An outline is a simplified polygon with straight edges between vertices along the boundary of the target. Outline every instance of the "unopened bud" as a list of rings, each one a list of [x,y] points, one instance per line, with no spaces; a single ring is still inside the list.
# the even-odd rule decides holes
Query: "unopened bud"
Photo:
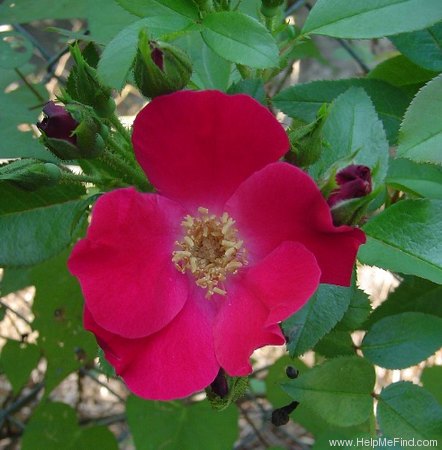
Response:
[[[20,159],[0,167],[0,180],[6,180],[23,189],[28,190],[36,190],[42,187],[47,187],[57,184],[61,177],[61,169],[54,164],[32,159]]]
[[[37,123],[37,127],[42,131],[41,142],[55,155],[62,160],[85,159],[93,158],[99,156],[105,148],[105,141],[103,137],[107,135],[107,130],[106,126],[102,124],[91,108],[78,104],[69,105],[67,109],[49,102],[43,110],[45,116],[41,122]]]
[[[188,57],[183,51],[178,48],[168,44],[149,41],[145,32],[141,30],[139,41],[138,52],[135,60],[134,71],[134,76],[137,86],[144,96],[151,98],[183,89],[188,83],[190,79],[192,71],[191,63]]]
[[[371,172],[369,167],[361,165],[350,165],[336,173],[336,181],[339,187],[333,191],[328,198],[327,202],[332,207],[338,203],[347,200],[363,197],[369,194],[372,190],[371,177]]]

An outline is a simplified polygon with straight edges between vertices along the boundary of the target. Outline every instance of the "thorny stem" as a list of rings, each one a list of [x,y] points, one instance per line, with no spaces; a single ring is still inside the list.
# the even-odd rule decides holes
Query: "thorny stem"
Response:
[[[103,183],[103,179],[101,177],[95,176],[90,176],[81,174],[77,174],[69,172],[62,172],[62,179],[75,181],[88,183],[97,184]]]
[[[106,149],[102,157],[102,158],[112,166],[123,173],[131,177],[133,181],[140,189],[144,190],[148,190],[149,186],[148,182],[141,170],[133,167],[118,154],[119,152],[121,155],[121,148],[115,143],[110,139],[107,144],[116,151],[115,153]]]
[[[131,136],[129,132],[126,127],[122,124],[118,117],[114,114],[109,118],[110,122],[118,132],[122,135],[129,145],[129,146],[133,145],[131,143]]]

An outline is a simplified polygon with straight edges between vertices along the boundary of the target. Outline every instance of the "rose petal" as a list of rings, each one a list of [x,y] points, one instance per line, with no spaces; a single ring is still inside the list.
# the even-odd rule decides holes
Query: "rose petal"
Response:
[[[356,254],[360,245],[365,242],[365,235],[361,230],[345,226],[337,227],[333,225],[329,207],[313,180],[300,169],[285,163],[275,163],[269,165],[245,181],[228,201],[225,209],[236,221],[239,232],[244,241],[250,256],[250,260],[259,260],[276,248],[281,242],[288,241],[300,242],[315,256],[322,273],[321,282],[342,285],[349,285]]]
[[[251,291],[243,287],[240,281],[230,283],[228,294],[221,306],[215,320],[214,331],[215,352],[221,366],[230,376],[245,376],[252,371],[249,359],[254,350],[266,345],[283,345],[285,341],[278,326],[273,325],[269,327],[265,327],[269,314],[269,310]]]
[[[211,208],[215,213],[219,213],[225,201],[246,178],[269,163],[278,160],[289,148],[288,139],[282,127],[268,110],[250,97],[243,95],[229,96],[217,91],[205,91],[201,92],[182,91],[172,94],[155,98],[139,113],[134,123],[133,142],[137,159],[150,180],[160,193],[183,204],[192,210],[200,206]]]
[[[215,378],[220,368],[215,356],[212,334],[212,312],[209,302],[197,293],[188,300],[182,310],[169,325],[154,335],[139,339],[126,339],[108,332],[96,323],[86,307],[84,314],[84,327],[94,333],[108,360],[115,368],[118,375],[122,377],[131,391],[141,397],[153,400],[168,400],[188,396],[208,386]]]
[[[175,241],[181,232],[180,225],[184,212],[178,205],[169,200],[154,194],[141,194],[130,188],[117,190],[102,196],[93,209],[92,220],[86,238],[77,243],[73,250],[68,263],[70,271],[79,278],[87,306],[96,322],[109,331],[130,338],[137,338],[157,332],[170,322],[181,310],[188,296],[188,278],[178,272],[171,261],[171,256]]]
[[[321,273],[314,256],[301,244],[293,242],[284,242],[255,266],[250,268],[245,276],[245,282],[248,288],[268,307],[270,311],[265,324],[267,326],[284,320],[300,309],[309,299],[317,289]]]

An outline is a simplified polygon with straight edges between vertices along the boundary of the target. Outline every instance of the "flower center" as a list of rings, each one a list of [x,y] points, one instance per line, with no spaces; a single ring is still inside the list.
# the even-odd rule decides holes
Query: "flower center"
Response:
[[[181,223],[184,231],[184,238],[176,243],[177,250],[172,252],[172,260],[178,270],[184,274],[188,269],[193,275],[197,286],[207,289],[206,298],[210,298],[213,294],[226,295],[226,291],[223,283],[229,274],[236,274],[241,267],[247,264],[246,251],[243,246],[243,241],[238,238],[238,230],[234,227],[235,221],[225,212],[219,217],[209,213],[207,208],[199,207],[198,216],[194,217],[187,215]]]

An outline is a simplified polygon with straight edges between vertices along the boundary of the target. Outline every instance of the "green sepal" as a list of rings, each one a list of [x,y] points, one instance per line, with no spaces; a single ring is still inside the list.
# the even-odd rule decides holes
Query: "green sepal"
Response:
[[[138,50],[134,66],[134,76],[136,84],[143,95],[150,98],[170,93],[184,88],[190,80],[192,72],[191,62],[187,55],[180,49],[169,44],[149,41],[147,34],[145,30],[140,31]],[[152,46],[162,52],[162,69],[156,65],[151,56]]]
[[[226,374],[225,376],[227,380],[228,388],[228,393],[225,397],[221,397],[214,393],[210,386],[205,389],[207,397],[212,407],[213,408],[219,411],[225,410],[229,405],[235,402],[244,395],[247,390],[249,383],[248,377],[231,377]]]
[[[17,160],[0,167],[0,180],[6,180],[23,189],[32,191],[46,186],[51,186],[57,184],[61,177],[61,171],[59,167],[54,164],[41,161],[34,159],[24,159],[20,160]]]
[[[108,86],[104,86],[99,77],[95,68],[91,67],[86,61],[81,52],[77,44],[70,47],[71,54],[76,64],[72,69],[66,84],[66,88],[62,93],[61,99],[64,103],[68,103],[73,100],[93,107],[98,116],[106,118],[112,116],[115,110],[115,103],[111,95],[112,90]]]
[[[98,366],[100,370],[108,379],[116,376],[116,373],[114,367],[106,360],[104,352],[101,347],[98,347],[97,352],[98,362]]]
[[[333,222],[335,226],[344,225],[357,225],[366,213],[371,202],[373,200],[378,196],[383,188],[381,186],[366,196],[342,201],[333,206],[330,210],[333,218]]]
[[[299,124],[292,125],[289,135],[291,150],[295,155],[295,164],[301,167],[307,167],[315,163],[320,157],[323,145],[322,144],[322,129],[328,114],[328,109],[325,104],[318,112],[316,120],[308,124]]]

